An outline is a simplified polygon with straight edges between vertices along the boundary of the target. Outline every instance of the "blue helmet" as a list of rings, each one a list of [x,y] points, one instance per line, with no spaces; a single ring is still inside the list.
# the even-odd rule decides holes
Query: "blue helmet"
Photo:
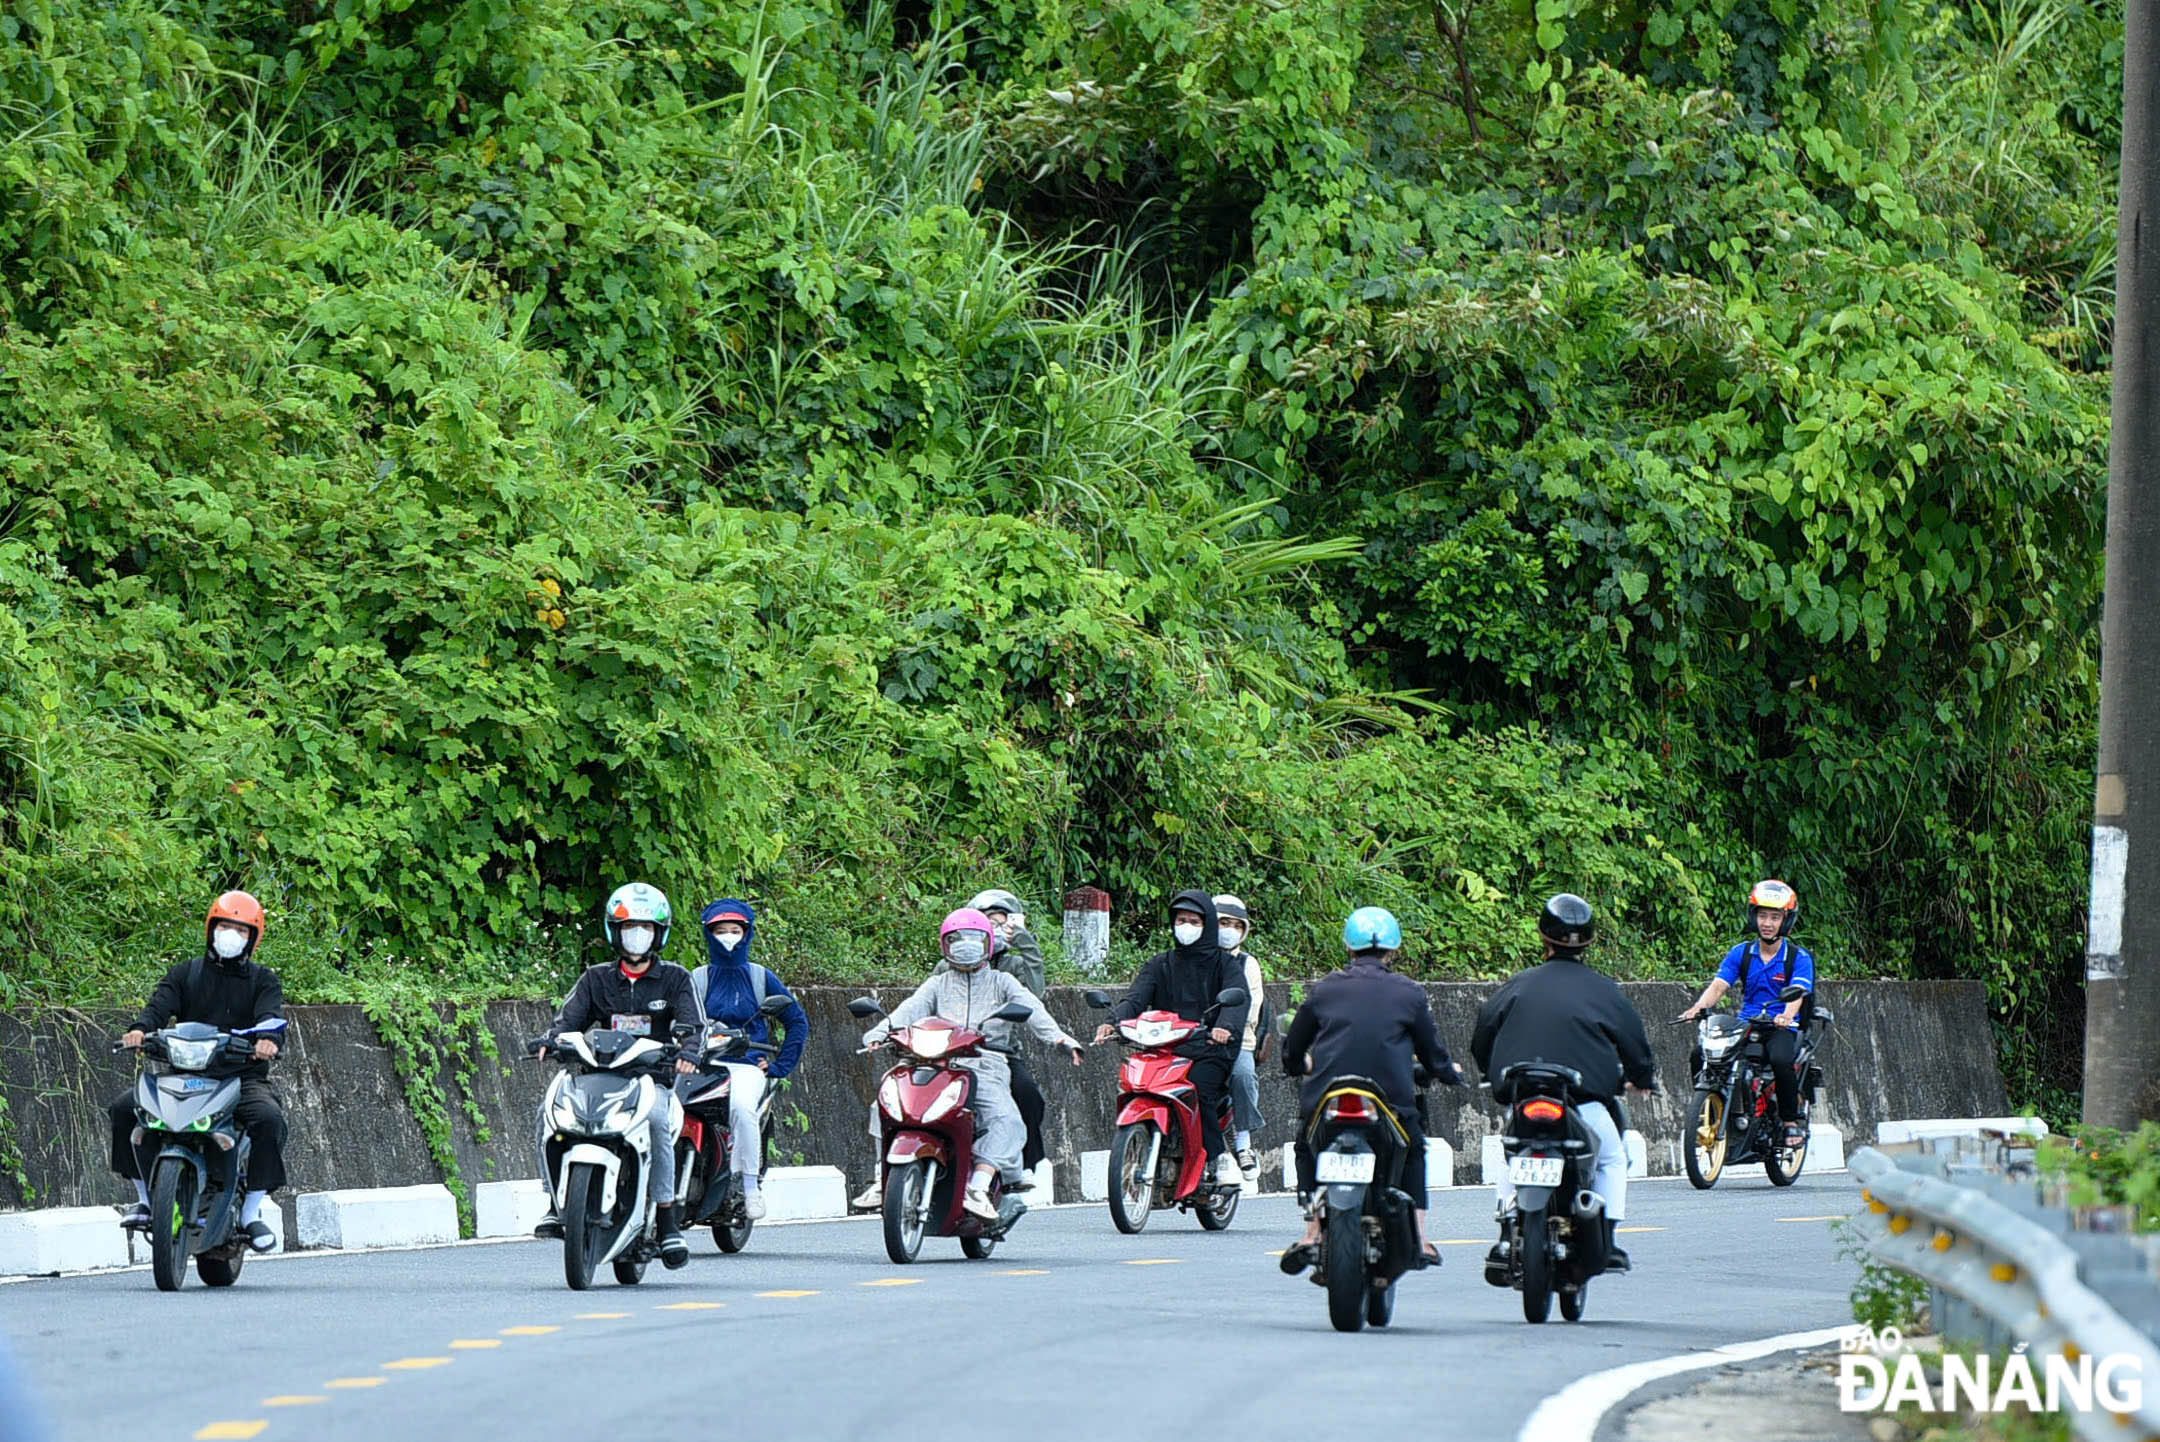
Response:
[[[1397,950],[1402,945],[1402,931],[1399,923],[1392,913],[1380,907],[1362,907],[1351,913],[1344,924],[1343,939],[1345,947],[1352,951],[1374,949]]]

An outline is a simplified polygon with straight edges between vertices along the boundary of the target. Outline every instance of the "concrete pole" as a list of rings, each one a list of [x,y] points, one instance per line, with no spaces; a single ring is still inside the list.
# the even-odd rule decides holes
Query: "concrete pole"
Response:
[[[2160,1115],[2160,474],[2160,241],[2160,0],[2128,0],[2120,192],[2099,746],[2087,968],[2087,1021],[2083,1116],[2088,1123],[2124,1128]]]

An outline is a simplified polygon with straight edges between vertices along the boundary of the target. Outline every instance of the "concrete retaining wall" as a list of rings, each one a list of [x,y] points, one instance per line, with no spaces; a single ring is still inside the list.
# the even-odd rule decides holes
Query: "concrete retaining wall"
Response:
[[[1980,983],[1826,983],[1822,999],[1839,1017],[1823,1057],[1828,1079],[1814,1117],[1865,1140],[1888,1118],[2000,1115],[2008,1111]],[[294,1007],[289,1052],[276,1077],[291,1116],[290,1179],[299,1191],[415,1185],[443,1180],[406,1102],[388,1050],[357,1006]],[[130,1085],[131,1069],[105,1049],[126,1018],[69,1013],[26,1022],[0,1015],[0,1088],[36,1199],[26,1198],[12,1177],[0,1173],[0,1208],[126,1202],[133,1194],[107,1170],[105,1103]],[[875,1164],[866,1124],[876,1067],[852,1053],[862,1028],[843,1009],[853,991],[812,987],[803,994],[813,1033],[803,1068],[779,1100],[772,1163],[838,1166],[853,1192]],[[521,1041],[545,1028],[551,1008],[535,1001],[490,1005],[486,1018],[504,1061],[473,1064],[472,1108],[487,1120],[484,1136],[459,1104],[452,1107],[453,1148],[468,1184],[533,1176],[532,1121],[542,1086],[541,1068],[518,1058]],[[1081,1068],[1038,1050],[1029,1059],[1049,1099],[1049,1142],[1058,1167],[1058,1200],[1079,1200],[1080,1153],[1108,1147],[1118,1049],[1093,1049]],[[1633,1110],[1631,1120],[1645,1135],[1652,1174],[1678,1170],[1677,1133],[1687,1101],[1689,1030],[1664,1024],[1693,997],[1679,984],[1638,983],[1626,988],[1650,1024],[1664,1095]],[[1496,1115],[1461,1090],[1437,1089],[1432,1100],[1432,1130],[1453,1146],[1457,1182],[1477,1181],[1481,1137],[1494,1130]],[[1295,1092],[1276,1064],[1262,1067],[1264,1185],[1277,1186],[1279,1148],[1295,1121]],[[1488,983],[1439,983],[1430,987],[1443,1036],[1463,1054]],[[1075,988],[1054,988],[1049,1004],[1070,1031],[1085,1036],[1097,1021]],[[442,1077],[453,1098],[460,1096],[448,1057]],[[1289,1006],[1289,986],[1271,986],[1278,1009]],[[888,986],[876,993],[889,1006],[907,993]]]

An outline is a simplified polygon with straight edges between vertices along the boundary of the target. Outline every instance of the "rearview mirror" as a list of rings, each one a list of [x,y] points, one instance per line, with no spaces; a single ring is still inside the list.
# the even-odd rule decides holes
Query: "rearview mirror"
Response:
[[[1098,1009],[1109,1009],[1112,1005],[1112,999],[1106,991],[1099,989],[1090,989],[1084,993],[1084,999],[1091,1008]]]
[[[1808,993],[1806,988],[1797,984],[1792,984],[1784,988],[1780,994],[1780,1001],[1787,1003],[1806,997]]]
[[[700,1034],[701,1029],[698,1025],[688,1022],[675,1022],[671,1029],[673,1039],[679,1042],[687,1040]]]
[[[1244,1004],[1250,999],[1245,989],[1233,987],[1221,991],[1216,998],[1216,1004],[1221,1007],[1232,1007]]]
[[[795,1003],[792,997],[780,995],[769,995],[759,1006],[760,1014],[775,1016],[783,1014],[792,1008]]]
[[[866,1018],[883,1015],[883,1009],[873,998],[865,996],[851,1000],[847,1005],[848,1011],[857,1018]]]
[[[1028,1020],[1033,1014],[1033,1009],[1022,1003],[1014,1002],[1006,1005],[993,1014],[993,1019],[1009,1022],[1020,1022]]]

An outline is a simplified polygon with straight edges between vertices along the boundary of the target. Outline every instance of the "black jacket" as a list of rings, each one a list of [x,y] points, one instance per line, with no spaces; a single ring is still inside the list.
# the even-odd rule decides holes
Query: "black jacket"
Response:
[[[1300,1110],[1309,1117],[1334,1079],[1347,1075],[1367,1076],[1401,1117],[1408,1118],[1417,1100],[1413,1061],[1422,1062],[1438,1081],[1453,1084],[1458,1080],[1423,987],[1374,960],[1359,959],[1314,984],[1294,1016],[1284,1041],[1283,1064],[1286,1075],[1305,1077],[1300,1088]]]
[[[1481,1008],[1471,1045],[1472,1055],[1488,1080],[1517,1062],[1542,1061],[1572,1068],[1584,1077],[1584,1095],[1610,1101],[1618,1094],[1623,1079],[1645,1089],[1655,1085],[1654,1060],[1643,1020],[1612,979],[1577,960],[1555,959],[1513,975]]]
[[[200,1022],[228,1031],[244,1030],[264,1021],[282,1017],[284,1003],[281,980],[271,969],[249,959],[232,969],[215,957],[207,955],[175,964],[158,983],[128,1029],[147,1032],[182,1022]],[[237,1074],[266,1078],[269,1064],[256,1060]],[[283,1036],[271,1038],[283,1046]]]
[[[1201,940],[1189,946],[1177,944],[1147,961],[1110,1014],[1114,1020],[1129,1020],[1150,1009],[1168,1010],[1193,1021],[1203,1018],[1219,993],[1230,988],[1244,989],[1243,964],[1217,943],[1218,914],[1209,893],[1186,890],[1173,899],[1171,910],[1190,909],[1203,915]],[[1231,1031],[1233,1039],[1229,1046],[1219,1046],[1198,1035],[1178,1050],[1193,1054],[1210,1049],[1226,1054],[1237,1045],[1253,998],[1244,1005],[1224,1008],[1212,1025]]]
[[[552,1027],[553,1032],[583,1031],[596,1026],[637,1031],[664,1045],[669,1044],[674,1022],[698,1023],[702,1020],[687,970],[675,964],[658,960],[636,980],[625,975],[615,960],[587,968],[563,1006]],[[618,1018],[643,1018],[646,1027],[617,1027]]]

